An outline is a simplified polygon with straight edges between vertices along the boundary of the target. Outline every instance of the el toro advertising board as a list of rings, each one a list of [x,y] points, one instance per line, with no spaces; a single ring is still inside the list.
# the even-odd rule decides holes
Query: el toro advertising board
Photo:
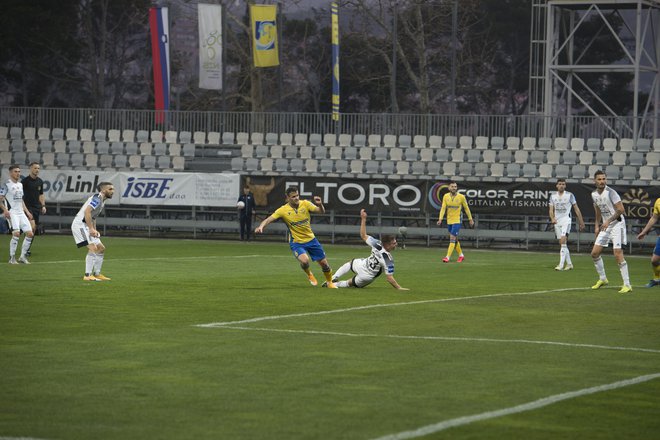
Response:
[[[320,196],[328,208],[341,212],[355,212],[362,208],[369,210],[385,212],[411,212],[435,214],[440,210],[442,198],[448,190],[449,180],[432,181],[426,180],[397,180],[379,179],[367,180],[313,177],[244,177],[243,181],[254,194],[257,207],[271,212],[285,203],[285,189],[290,186],[298,186],[301,199],[310,199],[314,196]],[[508,215],[548,216],[548,198],[556,189],[556,182],[539,183],[523,182],[508,183],[482,182],[458,182],[459,192],[465,195],[473,213]],[[627,187],[612,185],[622,198],[628,218],[647,218],[651,215],[652,205],[656,198],[660,197],[660,187]],[[591,195],[596,186],[569,182],[567,190],[575,194],[577,203],[585,217],[595,217]]]

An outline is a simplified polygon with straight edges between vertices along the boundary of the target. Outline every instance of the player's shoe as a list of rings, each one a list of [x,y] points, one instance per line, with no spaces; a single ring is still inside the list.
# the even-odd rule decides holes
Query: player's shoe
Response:
[[[559,265],[555,267],[554,270],[557,271],[561,271],[565,270],[560,266],[562,265]]]
[[[657,279],[652,279],[644,286],[647,288],[651,288],[655,286],[660,286],[660,279],[656,280]]]
[[[449,261],[449,257],[446,257],[442,259],[442,262],[445,263],[449,263],[450,259]]]
[[[458,263],[460,263],[464,261],[465,257],[462,255],[458,257],[457,262]]]
[[[93,276],[100,281],[109,281],[112,279],[108,277],[107,277],[102,274],[97,274]]]
[[[21,264],[31,264],[27,259],[25,256],[21,256],[18,261]]]
[[[88,276],[84,276],[83,279],[85,281],[102,281],[93,276],[94,275],[90,275]]]
[[[608,279],[602,280],[599,279],[596,283],[596,284],[591,287],[593,290],[598,289],[609,284]]]
[[[618,292],[619,293],[629,293],[633,291],[632,287],[628,285],[624,285]]]
[[[571,264],[567,264],[564,268],[565,271],[573,270],[574,266]]]
[[[317,286],[318,284],[317,280],[316,279],[313,274],[310,273],[308,276],[308,279],[311,285],[313,286]]]
[[[327,283],[328,282],[324,283],[325,285],[325,287],[332,289],[337,289],[338,287],[337,288],[336,284],[332,283],[333,282]]]
[[[16,257],[11,257],[8,263],[11,264],[19,264],[15,258]]]

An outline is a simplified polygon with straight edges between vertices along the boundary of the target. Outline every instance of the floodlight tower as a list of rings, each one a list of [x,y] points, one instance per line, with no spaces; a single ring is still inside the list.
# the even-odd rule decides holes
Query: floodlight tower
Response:
[[[580,134],[574,124],[577,117],[574,113],[576,107],[596,117],[604,137],[656,137],[658,133],[658,106],[660,95],[660,0],[533,0],[531,29],[529,111],[531,115],[543,116],[543,136],[559,136],[572,137]],[[611,75],[632,75],[630,113],[626,115],[618,115],[604,99],[585,81],[584,76],[593,73],[607,73]],[[583,59],[597,39],[605,40],[624,55],[616,62],[588,63]],[[587,23],[598,24],[584,42],[584,31]],[[575,35],[580,35],[582,39],[578,48]],[[595,103],[601,108],[600,112],[594,109]]]

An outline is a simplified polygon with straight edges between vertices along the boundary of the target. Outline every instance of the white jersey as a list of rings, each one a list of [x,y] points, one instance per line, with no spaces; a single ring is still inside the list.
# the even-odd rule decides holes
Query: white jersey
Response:
[[[363,273],[366,273],[374,278],[379,276],[384,270],[386,274],[391,275],[394,273],[394,265],[393,258],[390,252],[385,251],[381,242],[373,237],[371,236],[367,236],[366,243],[372,247],[372,253],[369,257],[362,259],[356,261],[362,270]]]
[[[0,195],[4,196],[10,207],[9,211],[15,214],[19,214],[24,213],[23,206],[23,186],[21,182],[14,182],[9,178],[6,183],[0,188]]]
[[[572,207],[576,202],[575,196],[571,192],[565,191],[560,196],[559,192],[553,192],[550,197],[549,204],[554,207],[554,212],[556,221],[559,222],[566,219],[571,219],[571,211]]]
[[[86,202],[84,203],[74,219],[73,223],[85,223],[85,211],[88,206],[92,208],[91,212],[91,216],[94,221],[101,212],[104,206],[104,201],[101,196],[100,193],[96,193],[88,198]]]
[[[608,186],[606,186],[601,194],[597,190],[591,193],[594,205],[598,208],[601,214],[601,218],[603,222],[615,215],[616,210],[614,206],[616,203],[621,202],[621,199],[617,192],[613,190]],[[611,223],[615,224],[618,222],[624,222],[624,217],[622,214],[618,219]]]

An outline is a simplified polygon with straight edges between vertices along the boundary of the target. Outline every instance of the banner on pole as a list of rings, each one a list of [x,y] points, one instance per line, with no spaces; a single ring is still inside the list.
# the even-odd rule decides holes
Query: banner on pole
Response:
[[[169,47],[169,30],[168,7],[150,7],[149,17],[152,49],[153,77],[154,83],[155,110],[169,110],[170,100],[170,70]],[[156,122],[160,123],[164,123],[164,114],[161,112],[156,112]]]
[[[257,67],[270,67],[279,65],[277,24],[276,20],[277,12],[277,5],[251,5],[250,8],[252,35],[252,44],[254,64]]]
[[[198,3],[198,10],[199,40],[199,88],[215,90],[221,90],[223,85],[222,70],[222,52],[224,49],[223,42],[222,15],[222,5]]]
[[[339,58],[339,8],[337,3],[331,3],[332,23],[332,118],[335,122],[339,120],[340,100],[340,81]]]

